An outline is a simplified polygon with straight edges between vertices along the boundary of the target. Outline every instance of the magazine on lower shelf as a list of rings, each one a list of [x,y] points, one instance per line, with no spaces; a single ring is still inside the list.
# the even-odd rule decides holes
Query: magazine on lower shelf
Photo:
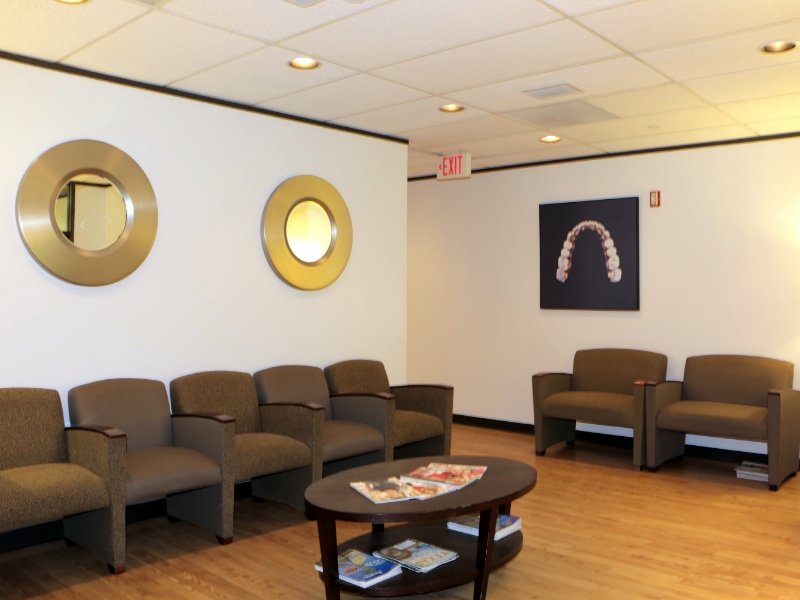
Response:
[[[366,588],[397,575],[402,571],[401,566],[391,561],[382,559],[373,555],[366,554],[354,549],[349,549],[338,556],[338,578],[345,582],[362,588]],[[313,565],[317,571],[323,572],[321,560]]]
[[[392,477],[385,480],[375,481],[351,482],[349,486],[373,502],[378,504],[416,499],[424,500],[455,491],[457,491],[457,487],[444,484],[407,480],[403,478]]]
[[[430,463],[429,465],[419,467],[413,471],[402,476],[406,480],[412,480],[424,482],[430,482],[455,486],[458,490],[481,478],[487,469],[487,466],[465,465],[438,463]]]
[[[378,550],[372,553],[377,557],[389,560],[415,572],[426,573],[441,565],[452,561],[458,558],[458,553],[416,540],[409,539],[397,544]]]
[[[737,478],[766,482],[768,481],[768,465],[766,464],[747,461],[744,461],[741,466],[738,466],[734,469],[737,475]]]
[[[480,513],[474,513],[454,518],[448,521],[447,528],[452,530],[457,531],[471,535],[478,536],[479,533]],[[522,522],[520,517],[508,515],[498,515],[494,540],[497,541],[517,531],[521,531]]]

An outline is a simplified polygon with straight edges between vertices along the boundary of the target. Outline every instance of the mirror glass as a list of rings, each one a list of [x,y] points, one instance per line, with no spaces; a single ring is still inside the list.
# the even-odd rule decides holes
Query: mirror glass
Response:
[[[333,233],[332,223],[327,212],[319,203],[312,200],[302,200],[289,213],[286,225],[286,238],[292,254],[301,261],[308,263],[314,263],[325,256],[331,245]]]
[[[102,176],[91,174],[80,174],[71,178],[62,188],[57,196],[54,208],[54,215],[58,228],[67,239],[78,248],[91,251],[103,250],[116,242],[124,231],[127,220],[127,211],[124,199],[118,188],[110,181]]]

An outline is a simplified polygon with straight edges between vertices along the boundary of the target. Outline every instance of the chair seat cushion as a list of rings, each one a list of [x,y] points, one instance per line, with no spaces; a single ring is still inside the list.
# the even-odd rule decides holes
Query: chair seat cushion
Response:
[[[384,437],[382,433],[373,427],[359,423],[347,421],[330,420],[323,422],[323,462],[327,462],[383,450],[384,446]]]
[[[309,447],[301,442],[287,436],[260,432],[254,433],[236,434],[235,439],[235,478],[237,482],[310,465],[311,461],[311,451]]]
[[[204,454],[190,449],[171,447],[156,447],[127,452],[126,495],[126,505],[165,497],[169,495],[219,484],[222,480],[221,469],[216,461]]]
[[[110,503],[109,492],[105,483],[101,478],[81,466],[67,463],[49,463],[14,468],[0,471],[0,531],[6,531],[62,518],[62,517],[108,507]]]
[[[440,419],[434,416],[416,411],[404,410],[395,410],[394,421],[395,439],[394,443],[396,447],[436,437],[444,434],[444,425]]]
[[[666,406],[659,411],[656,421],[658,428],[695,434],[731,438],[754,440],[767,440],[767,430],[768,409],[764,407],[719,402],[684,400]]]
[[[569,391],[554,394],[545,398],[542,404],[542,415],[547,417],[620,427],[632,428],[634,424],[634,399],[633,395],[604,392],[576,391]]]

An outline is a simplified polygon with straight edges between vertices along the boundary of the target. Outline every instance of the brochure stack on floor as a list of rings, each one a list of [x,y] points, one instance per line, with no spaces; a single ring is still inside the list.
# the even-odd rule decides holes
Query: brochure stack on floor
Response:
[[[416,540],[408,539],[398,544],[384,548],[373,553],[376,557],[388,560],[417,573],[426,573],[441,565],[452,561],[458,558],[458,554],[454,552]]]
[[[401,566],[393,562],[352,549],[348,549],[338,557],[338,578],[345,582],[362,588],[366,588],[397,575],[402,571]],[[314,564],[316,571],[323,572],[321,561]]]
[[[431,463],[427,466],[419,467],[410,473],[396,477],[391,477],[382,481],[371,481],[351,482],[349,486],[376,504],[403,501],[413,499],[424,500],[457,491],[481,478],[488,467],[483,466],[457,465],[439,463]]]
[[[768,465],[766,464],[744,461],[741,466],[735,468],[737,478],[764,482],[768,482]]]
[[[476,513],[454,518],[447,523],[447,528],[456,531],[475,536],[479,535],[480,514]],[[494,540],[497,541],[517,531],[521,530],[522,523],[521,518],[509,515],[498,515]]]

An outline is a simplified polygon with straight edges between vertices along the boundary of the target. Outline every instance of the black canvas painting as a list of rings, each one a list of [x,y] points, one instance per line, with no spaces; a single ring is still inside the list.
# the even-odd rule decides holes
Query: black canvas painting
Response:
[[[545,204],[539,205],[540,251],[540,308],[548,309],[619,310],[639,310],[638,197]]]

